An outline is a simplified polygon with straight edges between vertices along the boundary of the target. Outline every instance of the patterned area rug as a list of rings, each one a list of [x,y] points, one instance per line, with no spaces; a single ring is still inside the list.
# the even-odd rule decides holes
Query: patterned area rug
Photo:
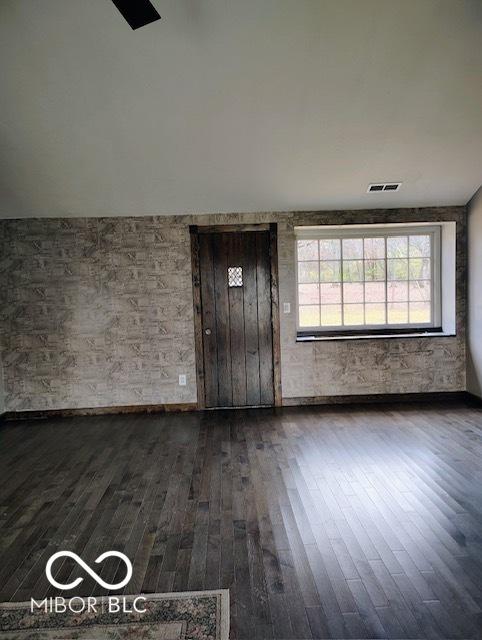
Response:
[[[142,595],[147,600],[141,604],[146,611],[142,613],[110,613],[107,609],[108,598],[97,598],[97,612],[67,613],[47,613],[43,610],[36,609],[31,613],[30,603],[0,603],[0,640],[213,640],[229,640],[229,590],[213,591]],[[125,596],[126,603],[132,602],[139,596]],[[77,601],[73,609],[79,606]]]

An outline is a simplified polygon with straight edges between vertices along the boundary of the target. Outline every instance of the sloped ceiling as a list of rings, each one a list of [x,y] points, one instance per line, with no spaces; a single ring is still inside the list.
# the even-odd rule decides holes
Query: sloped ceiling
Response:
[[[133,32],[109,0],[2,0],[0,7],[0,56],[3,75],[1,90],[0,217],[169,214],[174,213],[388,207],[465,204],[482,182],[482,2],[478,0],[153,0],[163,19]],[[365,194],[369,182],[402,180],[404,185],[398,193]]]

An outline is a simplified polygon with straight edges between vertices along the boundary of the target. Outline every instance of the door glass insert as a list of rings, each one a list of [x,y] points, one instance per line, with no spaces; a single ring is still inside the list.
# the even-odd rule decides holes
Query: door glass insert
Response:
[[[233,266],[228,268],[228,287],[243,287],[243,275],[241,266]]]

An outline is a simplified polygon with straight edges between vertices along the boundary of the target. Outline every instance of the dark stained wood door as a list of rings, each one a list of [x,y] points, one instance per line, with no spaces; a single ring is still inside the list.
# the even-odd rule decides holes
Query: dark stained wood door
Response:
[[[204,233],[199,235],[199,264],[201,295],[201,309],[205,396],[205,407],[235,407],[273,405],[274,400],[270,241],[269,231]]]

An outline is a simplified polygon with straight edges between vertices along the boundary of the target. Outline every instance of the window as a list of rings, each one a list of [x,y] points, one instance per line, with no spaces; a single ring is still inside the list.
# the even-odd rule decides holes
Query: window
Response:
[[[335,334],[359,332],[387,333],[387,329],[398,332],[439,328],[441,324],[440,296],[440,226],[419,225],[354,225],[339,227],[300,227],[296,229],[297,291],[298,330],[300,334],[327,333]]]

